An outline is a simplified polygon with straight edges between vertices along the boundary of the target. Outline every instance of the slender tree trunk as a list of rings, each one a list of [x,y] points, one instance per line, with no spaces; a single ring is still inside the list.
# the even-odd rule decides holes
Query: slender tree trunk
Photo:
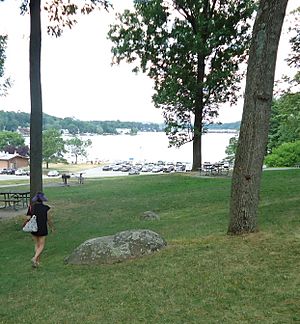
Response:
[[[267,143],[272,100],[274,79],[278,45],[288,0],[261,0],[254,26],[251,46],[249,56],[243,113],[232,181],[230,211],[230,221],[228,231],[231,234],[240,234],[258,231],[257,216],[262,169]]]
[[[195,106],[194,134],[193,143],[193,162],[192,171],[198,171],[202,164],[202,145],[203,111],[203,84],[205,72],[205,58],[202,54],[198,54],[197,77],[198,91],[196,95]]]
[[[198,171],[200,167],[201,169],[202,159],[202,114],[198,113],[195,114],[194,129],[193,148],[193,163],[192,170],[194,171]]]
[[[30,3],[30,73],[30,87],[31,105],[30,128],[30,186],[31,198],[38,191],[42,191],[43,187],[42,178],[42,103],[41,80],[40,68],[41,54],[41,19],[40,10],[41,0],[31,0]]]

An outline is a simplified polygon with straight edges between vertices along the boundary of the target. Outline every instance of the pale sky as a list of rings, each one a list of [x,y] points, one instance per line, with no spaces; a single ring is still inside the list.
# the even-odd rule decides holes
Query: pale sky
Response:
[[[60,38],[52,38],[44,32],[42,38],[42,59],[41,63],[42,79],[43,112],[58,117],[74,117],[81,120],[113,120],[151,122],[162,123],[163,119],[161,112],[154,107],[151,98],[153,93],[152,82],[146,75],[132,73],[129,65],[124,62],[119,66],[111,66],[111,43],[107,39],[108,23],[113,23],[114,13],[107,14],[103,9],[101,12],[80,18],[77,25],[71,30],[66,30]],[[6,75],[11,77],[14,83],[7,97],[0,97],[0,110],[30,112],[29,77],[29,16],[20,16],[19,11],[20,0],[8,0],[0,3],[0,33],[7,33],[9,37],[7,52],[6,69]],[[280,78],[283,73],[289,73],[285,60],[289,51],[287,27],[289,19],[288,15],[284,25],[278,57],[276,78]],[[225,105],[220,110],[219,121],[224,122],[241,120],[243,100],[235,107],[229,107]],[[131,6],[133,0],[113,0],[115,11]],[[289,0],[287,13],[296,8],[298,0]]]

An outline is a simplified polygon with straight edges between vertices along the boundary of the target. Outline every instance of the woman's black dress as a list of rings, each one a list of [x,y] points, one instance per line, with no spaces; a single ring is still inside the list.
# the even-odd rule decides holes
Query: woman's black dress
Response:
[[[48,210],[51,208],[47,205],[42,204],[44,203],[36,203],[30,207],[27,213],[27,215],[36,215],[38,230],[37,232],[31,232],[32,235],[37,236],[44,236],[48,235],[48,230],[47,226],[48,214],[47,216]]]

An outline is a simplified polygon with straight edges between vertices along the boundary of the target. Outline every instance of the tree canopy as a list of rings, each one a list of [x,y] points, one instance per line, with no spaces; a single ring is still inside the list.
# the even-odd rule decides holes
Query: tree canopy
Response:
[[[67,149],[75,158],[75,164],[77,164],[79,156],[87,157],[87,153],[86,149],[90,146],[93,144],[92,143],[90,139],[86,140],[85,141],[76,136],[74,136],[74,137],[66,141]]]
[[[145,132],[150,131],[154,132],[159,131],[163,131],[165,125],[161,124],[153,123],[112,120],[110,121],[99,121],[95,120],[89,121],[84,121],[71,117],[60,118],[46,114],[43,114],[43,130],[50,129],[65,130],[74,135],[83,133],[104,134],[116,134],[118,129],[136,129],[141,132]],[[29,128],[30,124],[30,114],[23,112],[4,111],[0,109],[0,131],[5,130],[16,131],[19,127],[24,128]]]
[[[300,7],[298,7],[294,12],[294,21],[293,25],[291,29],[294,33],[294,37],[293,35],[290,40],[291,48],[291,52],[289,55],[288,62],[290,66],[293,66],[299,69],[300,69],[300,17],[299,19],[300,11]]]
[[[272,110],[271,121],[270,121],[269,140],[268,146],[269,154],[275,148],[286,142],[293,142],[300,139],[300,92],[296,93],[287,93],[278,99],[273,101]]]
[[[0,96],[2,96],[6,95],[8,90],[11,86],[11,82],[10,78],[5,78],[5,65],[6,55],[5,50],[6,52],[7,39],[7,35],[1,35],[0,33]]]
[[[162,110],[166,125],[166,131],[171,145],[181,145],[189,141],[193,141],[193,167],[198,168],[201,163],[201,136],[204,124],[210,123],[218,113],[218,105],[225,102],[233,103],[237,100],[238,85],[243,75],[239,70],[240,64],[246,57],[250,36],[250,30],[249,19],[252,15],[254,8],[254,1],[248,0],[229,1],[213,0],[188,1],[176,0],[169,1],[149,0],[147,1],[134,1],[134,11],[126,10],[121,14],[117,14],[117,23],[110,27],[109,36],[113,43],[113,63],[119,63],[123,60],[133,65],[133,71],[146,73],[154,82],[154,90],[153,101],[156,107]]]
[[[23,136],[15,132],[7,131],[3,131],[1,132],[0,133],[0,150],[3,150],[6,146],[11,145],[16,146],[16,147],[25,145],[25,142]]]
[[[38,191],[43,190],[42,169],[42,114],[43,110],[42,105],[41,67],[41,45],[42,41],[41,34],[41,0],[23,0],[21,8],[24,13],[29,7],[30,17],[30,31],[29,48],[30,82],[31,113],[30,118],[30,161],[30,192],[31,197]],[[103,6],[107,9],[109,5],[108,0],[94,0],[74,2],[61,0],[52,0],[45,3],[43,7],[48,13],[49,20],[48,25],[48,33],[56,36],[60,36],[63,28],[72,26],[76,21],[76,13],[87,14],[95,9]]]
[[[53,0],[44,2],[42,8],[47,14],[48,18],[47,25],[47,33],[52,36],[59,37],[63,34],[63,31],[67,28],[71,29],[78,21],[79,15],[86,15],[97,9],[103,8],[107,11],[112,6],[110,0],[83,0],[79,1]],[[31,0],[22,0],[21,7],[21,13],[23,14],[28,11]]]
[[[291,37],[290,39],[291,49],[287,59],[289,66],[296,69],[296,73],[293,78],[283,77],[283,81],[289,84],[288,88],[281,92],[281,96],[277,98],[273,101],[269,135],[268,153],[273,153],[273,150],[280,147],[281,153],[286,148],[290,148],[290,144],[287,146],[282,145],[285,143],[293,143],[296,141],[300,140],[300,91],[299,84],[300,86],[300,21],[299,17],[300,11],[300,7],[292,12],[293,24],[290,29]],[[272,156],[272,165],[280,166],[282,160],[275,162],[277,154]],[[286,165],[286,161],[283,165],[282,166]]]
[[[43,160],[46,164],[46,168],[48,168],[49,163],[65,162],[66,161],[63,157],[63,155],[66,151],[65,150],[65,143],[60,132],[61,131],[59,131],[55,129],[48,129],[44,131],[43,132]]]

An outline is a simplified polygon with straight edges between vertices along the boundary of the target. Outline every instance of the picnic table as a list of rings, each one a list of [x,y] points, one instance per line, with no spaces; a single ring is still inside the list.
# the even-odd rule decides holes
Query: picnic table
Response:
[[[27,207],[29,204],[30,195],[30,191],[19,191],[16,190],[12,191],[6,191],[0,192],[0,203],[2,203],[0,208],[12,208],[16,211],[18,207]]]
[[[204,162],[203,166],[200,169],[200,174],[203,174],[207,176],[212,175],[214,176],[219,175],[228,175],[229,171],[229,166],[221,162],[216,163]]]

